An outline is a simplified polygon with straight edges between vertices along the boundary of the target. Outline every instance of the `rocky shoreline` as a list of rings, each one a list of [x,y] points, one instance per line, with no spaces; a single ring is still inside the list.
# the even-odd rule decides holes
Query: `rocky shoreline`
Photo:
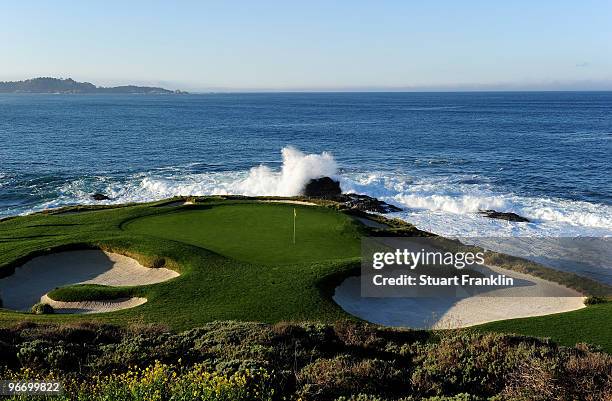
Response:
[[[501,212],[494,210],[490,209],[488,210],[481,210],[478,212],[479,214],[489,218],[505,220],[513,222],[530,222],[530,220],[525,217],[519,215],[515,213],[509,212]]]
[[[301,194],[304,197],[328,200],[340,203],[348,209],[365,212],[385,214],[402,211],[403,209],[370,196],[361,194],[349,193],[343,193],[339,181],[333,179],[329,177],[320,177],[307,182]],[[502,212],[491,209],[478,211],[478,214],[488,218],[504,220],[512,222],[531,222],[528,218],[524,217],[512,212]],[[97,201],[111,200],[108,196],[102,193],[95,193],[91,195],[91,199]]]
[[[329,177],[323,177],[315,179],[311,179],[306,185],[303,191],[303,196],[331,200],[342,204],[348,209],[385,214],[393,212],[398,212],[403,209],[372,197],[364,195],[349,193],[342,193],[339,182]]]

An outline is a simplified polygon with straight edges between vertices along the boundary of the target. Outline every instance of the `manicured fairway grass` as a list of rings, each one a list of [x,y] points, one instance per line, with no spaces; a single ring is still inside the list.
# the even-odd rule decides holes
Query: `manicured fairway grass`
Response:
[[[288,204],[264,203],[253,200],[228,200],[212,198],[192,206],[161,207],[157,204],[136,205],[111,209],[59,214],[37,214],[0,221],[0,275],[9,273],[31,257],[60,249],[98,247],[132,256],[147,266],[164,265],[180,272],[182,276],[167,282],[145,286],[116,289],[100,287],[69,288],[58,292],[63,299],[76,300],[94,297],[110,298],[114,296],[145,296],[149,302],[136,308],[96,315],[53,315],[39,316],[0,309],[0,326],[27,320],[57,322],[95,321],[120,324],[135,323],[162,323],[173,329],[188,329],[215,320],[235,320],[268,322],[289,321],[333,322],[351,318],[331,300],[334,283],[359,267],[360,241],[366,229],[347,215],[330,208]],[[590,306],[578,311],[541,317],[503,321],[478,326],[474,330],[511,332],[552,338],[567,346],[582,342],[597,344],[612,353],[612,304]],[[297,212],[296,245],[292,241],[294,208]]]
[[[538,317],[499,321],[477,326],[476,330],[514,333],[542,337],[547,337],[561,344],[568,345],[574,345],[579,342],[583,342],[600,345],[607,353],[612,353],[612,303],[592,305],[586,308],[570,312]]]

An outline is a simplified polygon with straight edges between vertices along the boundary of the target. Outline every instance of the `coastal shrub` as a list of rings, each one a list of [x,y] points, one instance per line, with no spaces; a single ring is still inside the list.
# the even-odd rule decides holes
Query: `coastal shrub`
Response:
[[[25,342],[16,347],[16,357],[22,366],[29,369],[46,369],[46,358],[48,351],[53,345],[47,341],[39,339],[35,340],[30,342]]]
[[[46,314],[53,314],[54,312],[54,308],[50,305],[46,303],[38,303],[34,305],[33,305],[31,309],[32,313],[37,315]]]
[[[167,333],[159,335],[155,335],[137,334],[123,338],[118,344],[108,344],[102,348],[102,354],[99,358],[98,367],[102,368],[107,367],[118,368],[125,365],[134,366],[145,366],[154,362],[156,360],[165,361],[174,361],[180,357],[180,349],[176,348],[170,339],[171,334]]]
[[[470,394],[464,393],[451,396],[435,396],[427,398],[422,398],[406,397],[398,399],[396,401],[485,401],[484,398],[474,396]],[[382,398],[375,395],[359,394],[348,397],[343,396],[336,399],[335,401],[392,401],[387,398]],[[486,401],[503,401],[499,400],[490,399]]]
[[[80,357],[84,352],[84,346],[76,343],[53,342],[37,339],[35,340],[23,343],[16,347],[16,358],[21,366],[38,371],[68,371],[79,363]]]
[[[514,400],[544,401],[553,400],[574,400],[595,401],[612,399],[612,356],[606,354],[583,352],[573,350],[569,352],[565,351],[556,354],[551,358],[537,360],[533,358],[522,361],[515,370],[508,375],[506,384],[502,393],[503,397]]]
[[[334,331],[338,338],[347,346],[358,346],[367,347],[375,345],[379,340],[375,326],[370,326],[370,325],[346,321],[348,322],[340,322],[334,325]]]
[[[16,353],[13,345],[7,341],[0,339],[0,370],[4,364],[4,366],[15,366],[17,362]]]
[[[305,367],[297,374],[297,380],[299,387],[298,394],[305,399],[322,400],[332,400],[342,395],[349,395],[357,392],[386,394],[394,391],[399,392],[408,390],[408,375],[395,367],[393,362],[374,359],[356,359],[348,355],[341,355],[332,359],[320,359]]]
[[[612,356],[605,354],[587,352],[589,353],[578,353],[570,355],[563,365],[563,376],[559,379],[564,381],[564,386],[569,399],[578,399],[582,398],[586,401],[596,401],[598,394],[601,394],[601,399],[607,399],[612,400]]]
[[[220,401],[269,401],[273,399],[274,391],[270,384],[270,374],[264,370],[246,371],[228,375],[212,372],[201,365],[186,367],[156,363],[145,368],[131,368],[122,374],[96,375],[87,381],[80,381],[73,378],[61,378],[67,393],[59,398],[48,397],[53,400],[130,401]],[[59,380],[54,374],[42,375],[26,370],[22,370],[16,373],[2,375],[8,380],[26,379],[35,380]],[[27,396],[11,398],[13,400],[28,399]]]
[[[585,299],[584,304],[588,306],[589,305],[601,304],[609,302],[609,301],[607,298],[598,296],[590,296]]]
[[[358,322],[337,324],[285,323],[212,322],[201,327],[178,333],[171,332],[161,326],[140,323],[130,327],[85,323],[68,325],[23,323],[0,329],[0,379],[15,377],[62,377],[71,400],[137,400],[141,399],[178,400],[206,399],[210,400],[237,399],[303,400],[392,401],[563,400],[594,400],[612,399],[612,357],[590,346],[560,347],[551,341],[509,334],[481,334],[469,331],[446,331],[438,333],[382,328]],[[208,391],[219,385],[219,392]]]
[[[438,343],[430,343],[422,345],[420,350],[415,351],[413,362],[416,366],[411,378],[412,384],[416,392],[424,396],[433,396],[459,392],[470,393],[477,387],[481,395],[492,396],[500,392],[504,387],[506,380],[506,376],[516,369],[520,364],[529,361],[541,359],[547,361],[552,360],[556,352],[556,347],[547,347],[533,344],[531,340],[516,341],[519,339],[499,334],[479,334],[460,332],[443,336]]]
[[[356,394],[358,395],[353,395],[349,397],[343,396],[339,397],[334,401],[386,401],[386,400],[375,395],[361,394]]]

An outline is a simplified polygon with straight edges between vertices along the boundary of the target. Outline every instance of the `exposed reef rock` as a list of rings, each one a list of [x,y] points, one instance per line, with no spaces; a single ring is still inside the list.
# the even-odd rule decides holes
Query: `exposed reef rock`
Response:
[[[372,212],[384,214],[388,213],[401,211],[402,209],[395,206],[366,195],[350,194],[342,194],[338,200],[344,203],[348,208],[368,212]]]
[[[101,193],[93,193],[95,194],[91,195],[91,199],[97,201],[109,200],[111,199],[107,196]]]
[[[366,195],[352,194],[342,194],[339,182],[329,177],[322,177],[315,179],[311,179],[306,185],[303,192],[304,196],[331,200],[342,203],[347,208],[366,212],[387,213],[401,211],[402,209]]]
[[[311,179],[306,185],[303,191],[304,196],[313,197],[323,198],[328,199],[334,198],[341,195],[341,189],[338,181],[334,180],[329,177],[323,177],[315,179]]]
[[[478,213],[486,217],[491,218],[504,220],[516,222],[530,222],[530,220],[526,218],[515,213],[509,212],[501,212],[494,210],[491,209],[487,210],[480,210]]]

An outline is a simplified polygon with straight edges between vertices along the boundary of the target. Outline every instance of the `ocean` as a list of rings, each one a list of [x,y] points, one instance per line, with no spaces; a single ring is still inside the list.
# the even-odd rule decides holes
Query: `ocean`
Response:
[[[478,93],[314,93],[198,94],[170,96],[118,95],[0,95],[0,217],[22,214],[67,205],[96,203],[89,196],[96,191],[112,197],[106,204],[153,200],[174,196],[238,193],[249,195],[293,195],[313,175],[333,175],[339,179],[343,190],[369,194],[404,208],[395,215],[430,231],[449,236],[543,236],[566,237],[584,236],[611,237],[612,233],[612,92],[484,92]],[[532,223],[510,223],[481,216],[477,212],[483,208],[517,213],[530,219]]]

